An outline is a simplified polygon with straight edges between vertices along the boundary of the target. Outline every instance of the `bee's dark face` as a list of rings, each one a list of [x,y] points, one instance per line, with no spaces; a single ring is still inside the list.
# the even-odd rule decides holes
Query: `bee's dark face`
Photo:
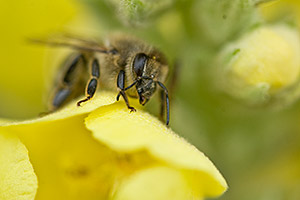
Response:
[[[139,96],[139,100],[140,104],[144,105],[151,97],[155,91],[156,89],[156,82],[153,80],[155,79],[157,75],[155,63],[149,56],[143,53],[138,53],[135,57],[132,66],[133,70],[136,75],[137,85],[136,83],[136,88]]]
[[[139,96],[139,100],[140,104],[144,105],[151,97],[155,91],[156,89],[156,83],[151,79],[142,79],[137,82],[136,87]]]

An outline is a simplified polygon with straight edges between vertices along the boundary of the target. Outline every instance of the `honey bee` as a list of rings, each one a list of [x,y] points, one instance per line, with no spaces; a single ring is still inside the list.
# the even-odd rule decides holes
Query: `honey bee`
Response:
[[[161,92],[161,118],[163,117],[166,109],[166,124],[169,125],[170,114],[168,90],[163,83],[168,75],[169,67],[164,55],[157,49],[136,38],[122,35],[109,37],[103,44],[98,42],[86,40],[75,37],[66,37],[62,40],[33,40],[34,42],[46,44],[52,46],[70,47],[77,52],[68,56],[62,66],[60,74],[57,78],[53,92],[49,101],[48,109],[52,112],[58,109],[71,100],[81,95],[85,90],[85,98],[77,102],[77,107],[92,99],[98,87],[118,92],[115,100],[119,101],[121,95],[131,113],[137,110],[130,105],[127,95],[134,98],[138,98],[141,105],[145,105],[159,87]]]

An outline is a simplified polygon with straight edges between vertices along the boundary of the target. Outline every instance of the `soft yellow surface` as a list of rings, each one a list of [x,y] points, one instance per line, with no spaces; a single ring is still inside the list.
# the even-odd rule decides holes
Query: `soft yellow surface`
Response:
[[[115,102],[117,94],[115,93],[105,91],[101,91],[97,93],[96,93],[94,98],[92,99],[87,103],[82,103],[82,105],[78,107],[77,102],[83,98],[85,97],[78,97],[80,98],[74,100],[70,103],[64,107],[65,108],[57,111],[57,112],[46,114],[42,117],[31,120],[23,121],[14,121],[10,120],[10,121],[0,119],[0,125],[3,126],[19,125],[24,124],[33,124],[39,122],[46,122],[59,120],[64,119],[75,116],[85,114],[94,110],[98,108],[99,107],[109,105]]]
[[[20,141],[19,139],[11,134],[6,133],[0,130],[0,200],[33,200],[36,194],[37,188],[37,178],[35,174],[32,166],[29,160],[28,152],[24,145]]]
[[[21,140],[29,150],[31,161],[39,180],[39,188],[37,192],[37,200],[51,200],[55,199],[60,200],[68,199],[77,200],[86,199],[91,200],[106,199],[113,182],[116,175],[115,153],[94,140],[84,126],[84,122],[83,115],[62,120],[36,123],[11,127],[6,127],[12,132],[17,133]]]
[[[161,191],[153,188],[154,195],[161,199],[168,194],[177,199],[181,199],[182,195],[191,195],[191,199],[199,199],[210,196],[214,197],[222,194],[227,188],[225,180],[209,159],[194,147],[178,136],[154,117],[139,109],[134,100],[130,99],[131,103],[137,108],[137,112],[131,114],[123,101],[114,103],[115,94],[107,92],[97,93],[96,97],[79,108],[73,102],[59,112],[39,119],[21,123],[7,124],[0,129],[17,134],[29,150],[31,162],[39,179],[39,189],[37,193],[37,199],[102,199],[113,198],[115,194],[133,195],[135,199],[145,196],[145,191],[137,191],[133,194],[131,189],[138,185],[145,188],[154,181],[149,179],[152,173],[156,176],[171,177],[174,181],[157,182],[157,186],[165,187],[166,190]],[[183,191],[170,194],[169,189],[185,186]],[[136,177],[137,172],[142,174]]]
[[[136,113],[131,114],[123,104],[119,103],[104,107],[103,107],[93,112],[86,120],[86,127],[92,131],[95,138],[104,143],[113,149],[119,152],[133,153],[138,150],[146,150],[154,157],[175,167],[190,170],[194,170],[195,174],[200,173],[205,173],[209,174],[204,181],[206,183],[203,193],[204,195],[213,196],[217,195],[225,191],[227,187],[225,180],[207,157],[201,152],[174,133],[171,129],[169,129],[161,122],[157,119],[152,117],[147,113],[140,110]],[[110,127],[109,129],[105,129],[102,127]]]
[[[199,191],[193,191],[188,182],[188,181],[182,172],[177,170],[173,168],[161,166],[156,166],[151,168],[136,172],[126,180],[122,183],[119,189],[114,196],[113,200],[165,200],[169,199],[176,200],[184,200],[189,199],[198,200],[202,199],[199,194]]]
[[[91,137],[89,132],[84,126],[84,117],[87,113],[96,109],[100,106],[104,106],[115,102],[116,94],[104,91],[95,95],[95,98],[79,107],[75,103],[79,100],[74,100],[63,109],[57,112],[32,120],[17,122],[2,122],[2,126],[9,131],[17,134],[30,151],[31,160],[39,179],[39,189],[37,193],[37,200],[68,199],[76,200],[77,199],[105,199],[108,194],[114,178],[115,155],[108,149],[101,145]]]
[[[270,85],[270,91],[275,92],[282,88],[290,86],[298,80],[300,68],[300,40],[297,31],[286,26],[263,27],[259,28],[246,35],[236,43],[232,44],[231,49],[237,49],[241,50],[237,54],[230,62],[229,65],[231,72],[236,78],[250,85],[256,85],[264,83]]]

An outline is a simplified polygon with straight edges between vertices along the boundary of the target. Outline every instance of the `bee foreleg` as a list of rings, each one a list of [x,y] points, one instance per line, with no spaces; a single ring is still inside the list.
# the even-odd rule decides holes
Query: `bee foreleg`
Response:
[[[125,71],[123,70],[121,70],[118,75],[117,82],[117,87],[118,87],[120,91],[117,96],[117,101],[119,101],[119,98],[121,94],[122,96],[123,97],[128,108],[129,110],[130,108],[130,112],[135,112],[136,110],[135,108],[130,106],[129,103],[128,98],[125,92],[128,89],[134,85],[136,83],[134,83],[129,87],[125,88]]]
[[[87,101],[91,99],[94,95],[96,91],[98,84],[98,80],[100,76],[100,68],[99,63],[97,59],[94,59],[92,63],[90,73],[91,73],[91,77],[87,85],[86,90],[86,98],[77,102],[77,106],[78,106],[82,105],[80,104]]]
[[[162,93],[161,97],[162,95],[161,109],[164,109],[165,107],[165,103],[166,105],[166,115],[167,113],[166,125],[168,125],[170,120],[170,116],[169,101],[169,97],[167,88],[160,82],[158,80],[157,83],[163,90],[162,92],[166,95],[164,96]],[[161,115],[163,115],[162,112],[163,114],[163,110],[161,110]]]

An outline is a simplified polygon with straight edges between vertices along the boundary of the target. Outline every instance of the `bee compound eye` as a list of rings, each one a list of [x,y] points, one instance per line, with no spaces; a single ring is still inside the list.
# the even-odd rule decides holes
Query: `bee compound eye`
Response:
[[[137,75],[138,76],[142,76],[142,75],[144,68],[145,65],[147,61],[148,57],[147,55],[143,53],[140,53],[136,55],[133,62],[133,67],[134,71]]]

